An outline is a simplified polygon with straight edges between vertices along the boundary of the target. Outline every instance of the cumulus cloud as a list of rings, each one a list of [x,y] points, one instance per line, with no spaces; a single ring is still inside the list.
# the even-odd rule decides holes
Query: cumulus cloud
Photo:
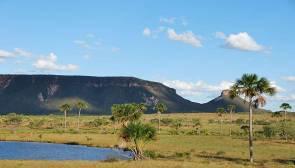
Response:
[[[295,82],[295,76],[287,76],[282,78],[284,79],[284,80],[292,82]]]
[[[12,57],[15,55],[13,54],[15,53],[11,52],[5,50],[1,50],[0,48],[0,58],[2,59]]]
[[[47,71],[74,71],[78,69],[78,66],[73,64],[68,64],[64,65],[60,64],[57,64],[57,57],[54,53],[50,53],[48,56],[44,56],[37,59],[35,63],[33,63],[33,66],[38,69],[40,70]]]
[[[151,36],[152,33],[150,29],[148,28],[144,28],[143,33],[143,35],[148,37]]]
[[[1,50],[0,48],[0,58],[4,59],[5,58],[20,56],[28,57],[32,55],[31,52],[25,50],[20,48],[14,48],[14,50],[13,51]]]
[[[233,82],[227,81],[222,81],[216,85],[212,85],[207,83],[203,81],[191,82],[182,81],[178,80],[167,80],[169,81],[164,81],[163,84],[169,87],[176,89],[179,94],[183,96],[193,96],[198,95],[203,93],[214,92],[221,92],[222,90],[229,89],[233,84]]]
[[[202,46],[201,41],[195,34],[194,36],[194,33],[190,31],[182,32],[184,33],[177,34],[174,29],[169,28],[167,31],[168,38],[171,40],[179,41],[184,43],[192,45],[194,47],[200,47]]]
[[[174,17],[164,18],[166,17],[161,17],[160,20],[161,23],[165,23],[172,24],[175,22],[176,18]]]
[[[15,48],[14,51],[15,55],[23,56],[25,57],[29,57],[33,54],[32,53],[23,49],[19,48]]]
[[[242,32],[235,34],[231,34],[227,36],[222,32],[216,32],[215,36],[218,38],[225,40],[225,46],[232,49],[237,49],[243,51],[261,52],[266,50],[265,47],[257,43],[254,38],[250,36],[247,32]]]

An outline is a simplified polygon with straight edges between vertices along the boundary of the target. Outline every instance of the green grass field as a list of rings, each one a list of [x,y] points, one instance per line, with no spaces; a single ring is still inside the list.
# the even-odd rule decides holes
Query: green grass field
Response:
[[[247,117],[247,113],[234,114],[233,119],[234,123],[230,124],[228,114],[222,117],[223,123],[221,127],[217,114],[211,113],[199,113],[187,114],[163,114],[161,118],[163,120],[160,134],[157,136],[157,140],[149,143],[144,146],[144,150],[149,153],[151,158],[143,161],[116,161],[112,160],[108,161],[25,161],[0,160],[0,167],[10,168],[14,167],[21,168],[32,167],[57,168],[71,167],[78,168],[107,167],[111,168],[140,167],[144,168],[171,167],[179,168],[202,167],[253,167],[248,162],[248,147],[247,134],[239,128],[246,123]],[[114,147],[120,143],[117,133],[120,126],[108,120],[109,116],[82,116],[81,119],[82,124],[79,132],[76,128],[77,124],[77,116],[72,116],[68,117],[68,122],[69,128],[63,130],[63,116],[53,115],[47,116],[21,116],[17,119],[10,116],[1,116],[0,121],[0,140],[13,141],[36,141],[56,143],[80,144],[99,147]],[[255,159],[255,167],[295,167],[295,144],[294,137],[290,136],[288,143],[277,134],[267,138],[263,133],[263,127],[278,124],[282,118],[272,118],[269,113],[261,113],[254,116],[255,142],[254,141]],[[144,115],[142,120],[147,123],[157,126],[155,120],[157,116],[153,115]],[[288,114],[289,123],[294,125],[295,115]],[[179,121],[181,124],[176,127],[173,121]],[[232,136],[229,136],[229,130],[232,126]],[[295,132],[294,126],[291,131]]]

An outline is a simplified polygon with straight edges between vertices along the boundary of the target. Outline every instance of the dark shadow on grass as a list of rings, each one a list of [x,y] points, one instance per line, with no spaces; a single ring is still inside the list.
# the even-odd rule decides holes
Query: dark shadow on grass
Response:
[[[234,162],[238,164],[245,164],[249,162],[249,160],[247,159],[238,158],[230,157],[222,156],[212,155],[208,155],[198,154],[195,156],[207,159],[221,160],[225,161],[223,160],[227,161]]]
[[[198,154],[195,156],[199,157],[204,158],[208,160],[217,161],[227,161],[242,165],[246,166],[247,165],[251,165],[249,161],[249,159],[245,159],[232,157],[229,157],[221,155],[216,155],[204,154],[206,155],[202,154]],[[259,161],[255,161],[254,165],[257,166],[264,166],[264,164],[268,161],[266,160],[263,160]]]
[[[295,159],[273,159],[274,162],[277,162],[282,164],[291,165],[295,165]]]

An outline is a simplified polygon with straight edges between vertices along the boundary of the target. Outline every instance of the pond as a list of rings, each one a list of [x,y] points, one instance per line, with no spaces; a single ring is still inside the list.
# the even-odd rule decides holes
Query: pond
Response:
[[[124,151],[119,149],[107,148],[102,148],[90,147],[79,145],[74,145],[58,144],[48,143],[26,142],[2,141],[0,141],[0,160],[103,160],[114,159],[127,160],[132,158],[132,153],[129,151]]]

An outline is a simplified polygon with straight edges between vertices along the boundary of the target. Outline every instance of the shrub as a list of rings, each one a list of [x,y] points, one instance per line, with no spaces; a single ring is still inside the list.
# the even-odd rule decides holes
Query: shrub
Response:
[[[173,125],[171,124],[175,121],[173,119],[169,118],[162,118],[161,120],[161,124],[165,126]]]
[[[155,151],[146,150],[145,152],[144,150],[144,156],[149,158],[154,159],[158,156],[157,155]]]
[[[103,125],[107,125],[109,122],[106,120],[101,118],[98,118],[94,119],[94,120],[87,123],[88,126],[93,127],[99,127]]]
[[[4,122],[9,125],[20,125],[22,121],[23,120],[21,115],[17,115],[16,113],[10,113],[6,115],[6,118]]]
[[[269,126],[264,126],[263,129],[263,135],[268,138],[270,138],[274,136],[275,136],[275,129],[273,127]]]
[[[247,123],[245,119],[244,119],[238,118],[240,119],[235,120],[235,123],[240,125],[245,124]]]
[[[269,121],[263,120],[255,120],[254,123],[256,125],[270,125],[271,123]]]
[[[29,128],[34,128],[32,129],[37,128],[38,128],[42,127],[45,123],[45,120],[43,119],[39,120],[36,120],[30,121],[29,126]]]

